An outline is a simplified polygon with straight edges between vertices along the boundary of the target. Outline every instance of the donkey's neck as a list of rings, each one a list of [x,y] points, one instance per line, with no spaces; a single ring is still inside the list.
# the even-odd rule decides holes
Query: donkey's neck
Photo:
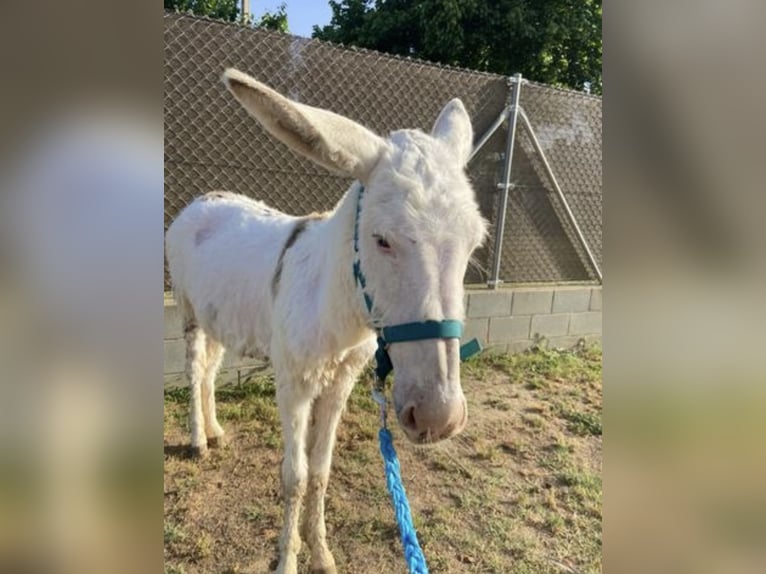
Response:
[[[356,284],[353,273],[354,252],[353,247],[353,237],[356,214],[359,182],[355,182],[346,192],[329,218],[322,222],[324,245],[321,246],[324,272],[322,274],[320,302],[320,330],[326,333],[338,352],[347,348],[355,346],[370,338],[374,332],[368,328],[368,313]]]

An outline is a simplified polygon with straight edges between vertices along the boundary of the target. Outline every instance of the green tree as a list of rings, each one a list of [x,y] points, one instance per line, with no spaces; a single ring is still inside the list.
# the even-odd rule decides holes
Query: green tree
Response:
[[[273,13],[266,11],[255,25],[264,28],[277,31],[284,33],[288,33],[288,24],[286,8],[286,4],[283,2],[278,6],[276,11]]]
[[[240,0],[164,0],[164,6],[165,10],[188,12],[198,15],[231,22],[240,22],[255,27],[260,27],[285,33],[289,32],[286,8],[286,3],[280,4],[274,13],[267,11],[258,19],[254,19],[248,14],[242,14]]]
[[[238,19],[240,12],[239,0],[164,0],[164,6],[165,10],[173,10],[181,12],[190,12],[197,15],[233,22]]]
[[[333,15],[329,26],[314,27],[313,36],[320,39],[397,54],[417,57],[446,64],[509,75],[518,72],[532,80],[579,89],[589,85],[594,93],[602,92],[602,0],[329,0]]]

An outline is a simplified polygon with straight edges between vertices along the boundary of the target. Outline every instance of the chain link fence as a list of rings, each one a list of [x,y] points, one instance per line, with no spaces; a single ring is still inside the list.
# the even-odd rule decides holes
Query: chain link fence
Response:
[[[419,128],[428,132],[445,102],[459,96],[470,113],[477,138],[487,130],[507,105],[510,88],[507,77],[447,67],[217,21],[173,13],[165,13],[165,228],[182,208],[199,195],[215,189],[247,194],[289,213],[300,214],[332,208],[352,181],[335,176],[297,155],[267,134],[226,91],[219,78],[226,67],[236,67],[300,102],[328,109],[354,119],[382,135],[399,128]],[[512,183],[504,235],[500,278],[507,282],[561,282],[593,279],[593,275],[526,136],[520,133],[514,152]],[[523,104],[589,244],[601,261],[601,99],[526,82],[521,93]],[[490,238],[475,257],[478,265],[467,270],[466,283],[486,283],[490,269],[497,216],[498,183],[502,175],[507,128],[503,126],[488,141],[468,166],[483,215],[492,223]]]

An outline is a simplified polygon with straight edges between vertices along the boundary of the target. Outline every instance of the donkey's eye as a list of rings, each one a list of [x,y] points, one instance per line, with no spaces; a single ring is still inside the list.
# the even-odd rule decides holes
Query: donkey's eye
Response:
[[[391,247],[388,241],[384,238],[383,237],[378,235],[376,235],[372,236],[376,239],[377,246],[381,249],[385,251],[387,251],[391,249]]]

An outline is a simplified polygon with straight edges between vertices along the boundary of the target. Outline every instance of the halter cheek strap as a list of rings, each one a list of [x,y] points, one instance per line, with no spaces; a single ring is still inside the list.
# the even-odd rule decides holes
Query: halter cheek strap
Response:
[[[440,320],[430,320],[400,324],[391,326],[383,326],[379,325],[373,313],[374,303],[372,297],[366,292],[367,282],[361,268],[359,249],[359,224],[361,209],[361,202],[364,192],[364,187],[359,184],[355,217],[353,242],[354,250],[353,272],[356,284],[362,293],[366,307],[371,319],[372,326],[378,334],[378,347],[375,353],[376,365],[374,370],[377,378],[382,382],[394,368],[387,350],[388,344],[393,343],[432,339],[461,339],[463,332],[463,322],[454,319]],[[480,351],[481,347],[478,340],[474,338],[461,346],[460,353],[461,362]]]

